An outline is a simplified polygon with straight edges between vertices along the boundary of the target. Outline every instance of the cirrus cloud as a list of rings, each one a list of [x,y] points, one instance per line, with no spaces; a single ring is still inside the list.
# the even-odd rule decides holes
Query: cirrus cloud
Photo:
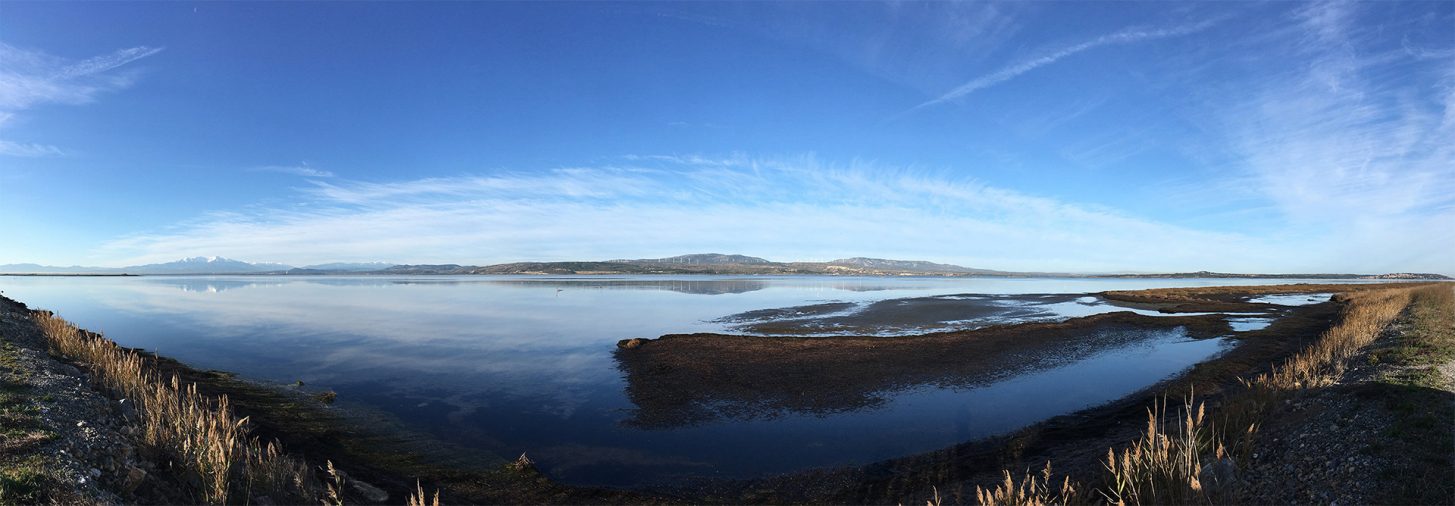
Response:
[[[572,260],[651,256],[706,251],[744,252],[782,260],[827,260],[848,255],[922,259],[1001,269],[1095,271],[1178,268],[1190,265],[1236,269],[1242,266],[1279,264],[1276,245],[1257,238],[1189,229],[1107,209],[1074,204],[991,186],[952,173],[894,168],[869,162],[827,163],[812,155],[781,158],[681,156],[627,157],[619,164],[473,176],[380,182],[342,180],[318,182],[300,190],[298,206],[211,214],[167,230],[124,237],[105,244],[99,254],[122,263],[141,263],[204,254],[295,263],[389,259],[409,262],[490,263],[532,260]],[[1228,250],[1211,254],[1212,244]]]

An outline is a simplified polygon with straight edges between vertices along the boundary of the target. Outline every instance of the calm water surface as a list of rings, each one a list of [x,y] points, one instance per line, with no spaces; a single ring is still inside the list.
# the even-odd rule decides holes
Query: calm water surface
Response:
[[[0,277],[0,291],[33,307],[51,309],[126,346],[147,348],[197,367],[230,371],[261,381],[287,383],[302,380],[312,388],[334,389],[343,405],[390,413],[414,428],[476,452],[481,461],[528,452],[548,474],[569,483],[628,486],[704,477],[750,477],[816,467],[859,464],[924,451],[1003,432],[1053,416],[1118,398],[1171,375],[1224,349],[1224,340],[1190,340],[1179,331],[1149,332],[1126,345],[978,388],[915,387],[892,393],[891,401],[871,409],[830,415],[789,414],[768,419],[727,420],[689,427],[644,430],[623,425],[634,409],[612,355],[617,340],[674,333],[729,330],[720,318],[745,311],[837,301],[861,303],[897,298],[958,294],[1048,294],[1159,287],[1298,282],[1285,280],[858,278],[828,277],[327,277],[243,276],[235,277]],[[1057,310],[1063,317],[1117,309],[1084,300]],[[954,320],[935,326],[978,325],[975,321]]]

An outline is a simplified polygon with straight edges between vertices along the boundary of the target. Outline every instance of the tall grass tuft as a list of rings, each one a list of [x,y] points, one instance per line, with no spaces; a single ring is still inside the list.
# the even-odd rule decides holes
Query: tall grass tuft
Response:
[[[1206,417],[1205,404],[1195,404],[1190,395],[1181,406],[1179,421],[1172,432],[1167,429],[1164,416],[1167,408],[1165,400],[1148,411],[1146,427],[1141,437],[1119,453],[1110,448],[1103,464],[1107,472],[1107,483],[1100,492],[1109,504],[1208,504],[1228,502],[1224,480],[1231,480],[1231,473],[1219,473],[1219,469],[1231,470],[1232,462],[1219,434]],[[1215,466],[1205,470],[1204,465]]]
[[[976,486],[976,499],[979,504],[987,506],[1051,506],[1086,503],[1086,498],[1079,491],[1079,486],[1071,481],[1069,477],[1064,477],[1059,488],[1052,488],[1053,483],[1051,463],[1048,461],[1038,477],[1029,472],[1018,482],[1014,479],[1009,471],[1003,471],[1003,481],[996,486],[988,489]]]
[[[136,400],[144,444],[168,455],[196,487],[202,501],[213,504],[227,503],[231,497],[251,498],[255,494],[266,494],[282,500],[310,499],[317,496],[317,481],[303,462],[282,452],[275,442],[262,443],[248,435],[247,417],[238,418],[232,411],[226,396],[211,397],[199,393],[195,384],[183,385],[175,375],[166,381],[145,365],[143,357],[134,351],[125,349],[99,335],[82,331],[72,324],[48,312],[37,312],[33,317],[45,336],[52,354],[65,357],[88,369],[99,384],[116,395]]]
[[[407,506],[440,506],[441,504],[438,490],[436,490],[431,501],[426,501],[426,496],[421,484],[417,481],[415,491],[411,493],[407,500]]]

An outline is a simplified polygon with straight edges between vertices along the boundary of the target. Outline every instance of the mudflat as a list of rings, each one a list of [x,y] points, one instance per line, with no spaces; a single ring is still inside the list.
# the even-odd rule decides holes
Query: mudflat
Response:
[[[629,397],[638,408],[630,423],[648,428],[688,425],[721,418],[746,419],[772,416],[786,412],[823,414],[870,407],[885,401],[883,394],[918,385],[969,387],[1069,362],[1104,348],[1151,337],[1155,332],[1181,328],[1192,338],[1209,338],[1232,333],[1221,315],[1177,316],[1158,317],[1116,312],[1050,323],[1031,323],[897,337],[861,336],[811,337],[749,336],[718,334],[665,335],[658,339],[624,341],[615,356],[627,376]]]

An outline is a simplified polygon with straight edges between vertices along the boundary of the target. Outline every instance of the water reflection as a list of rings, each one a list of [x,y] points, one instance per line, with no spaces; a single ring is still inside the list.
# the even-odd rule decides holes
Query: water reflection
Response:
[[[1250,298],[1248,302],[1293,306],[1297,306],[1315,304],[1328,301],[1332,295],[1331,293],[1300,293],[1298,294],[1281,294],[1267,295]]]
[[[998,384],[1016,376],[1105,357],[1107,351],[1140,346],[1161,346],[1193,340],[1185,327],[1160,324],[1155,320],[1123,320],[1073,329],[1048,327],[1032,333],[1010,328],[992,329],[969,336],[924,336],[889,338],[842,337],[823,339],[688,336],[665,338],[639,348],[618,350],[616,357],[627,379],[629,397],[637,407],[626,423],[635,427],[662,429],[721,422],[779,418],[789,414],[827,416],[848,412],[883,408],[903,391],[924,387],[960,389]],[[1186,366],[1205,357],[1194,353],[1171,365]],[[1096,384],[1107,379],[1088,375],[1082,381]]]
[[[629,485],[687,475],[752,475],[891,457],[959,442],[968,434],[979,434],[1047,414],[1008,398],[995,397],[996,408],[970,403],[967,389],[912,390],[884,395],[881,409],[843,412],[824,417],[788,414],[778,419],[743,421],[669,430],[641,430],[624,425],[635,409],[612,354],[617,340],[677,333],[728,331],[722,316],[755,310],[833,303],[863,306],[879,301],[956,294],[1059,294],[1158,287],[1228,284],[1227,280],[1121,280],[1053,279],[628,276],[605,278],[458,276],[218,276],[214,277],[0,277],[0,290],[35,307],[51,309],[124,345],[149,349],[201,368],[228,370],[256,380],[290,383],[296,380],[340,392],[340,403],[385,412],[443,439],[477,449],[482,460],[529,451],[547,472],[570,482]],[[1157,368],[1127,381],[1138,385],[1170,370]],[[1185,361],[1170,360],[1149,366],[1179,368]],[[964,410],[979,414],[965,431]],[[803,455],[765,461],[761,455]],[[1059,403],[1043,410],[1067,409]]]

